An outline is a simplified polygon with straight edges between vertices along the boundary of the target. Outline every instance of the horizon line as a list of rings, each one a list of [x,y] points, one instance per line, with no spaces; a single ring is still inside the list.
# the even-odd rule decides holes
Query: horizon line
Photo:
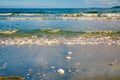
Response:
[[[120,6],[116,5],[117,6],[105,7],[26,7],[28,6],[24,7],[16,6],[17,7],[13,6],[14,7],[10,6],[11,7],[0,6],[0,8],[109,8],[120,7]]]

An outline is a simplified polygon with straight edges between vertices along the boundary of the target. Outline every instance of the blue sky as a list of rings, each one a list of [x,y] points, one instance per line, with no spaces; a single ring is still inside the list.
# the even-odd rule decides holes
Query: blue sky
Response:
[[[17,8],[81,8],[96,7],[106,7],[119,6],[120,4],[120,0],[0,0],[0,8],[10,8],[8,7]]]

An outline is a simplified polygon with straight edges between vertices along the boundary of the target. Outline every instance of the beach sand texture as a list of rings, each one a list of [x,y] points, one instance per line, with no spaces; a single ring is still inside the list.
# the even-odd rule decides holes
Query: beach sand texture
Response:
[[[40,79],[45,80],[51,80],[49,79],[56,80],[97,80],[119,80],[120,78],[120,53],[119,55],[120,50],[120,46],[114,45],[109,46],[107,45],[73,45],[73,46],[61,44],[62,45],[56,45],[40,46],[34,45],[30,46],[26,45],[22,46],[12,45],[4,46],[6,45],[0,45],[0,54],[1,52],[0,61],[0,75],[3,76],[9,76],[13,75],[16,76],[20,76],[24,78],[26,80],[30,80],[34,79],[36,80]],[[64,70],[64,74],[59,74],[57,70],[60,69]],[[72,59],[66,60],[66,59],[67,55],[68,56]],[[71,54],[68,53],[73,53]]]

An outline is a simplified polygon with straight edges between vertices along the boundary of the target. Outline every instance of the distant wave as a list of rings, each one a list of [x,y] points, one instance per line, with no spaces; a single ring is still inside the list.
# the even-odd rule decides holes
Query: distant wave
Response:
[[[13,14],[16,16],[42,16],[42,14],[35,14],[25,13],[21,13],[19,14]]]
[[[12,16],[14,14],[12,13],[0,13],[0,16]]]
[[[5,20],[73,20],[71,19],[76,20],[107,20],[111,19],[115,20],[120,19],[120,14],[118,13],[108,13],[104,14],[96,13],[84,13],[70,14],[40,14],[36,13],[38,14],[34,13],[35,14],[31,13],[18,13],[20,14],[16,13],[18,14],[8,13],[0,13],[0,19]]]
[[[42,16],[44,14],[38,13],[16,13],[12,12],[14,13],[0,13],[0,16]]]
[[[105,14],[97,13],[78,13],[76,14],[64,14],[61,16],[68,17],[120,17],[120,13],[103,13]]]
[[[106,17],[104,16],[109,17],[120,17],[120,13],[105,13],[93,12],[81,13],[67,14],[55,14],[41,13],[16,13],[12,12],[14,13],[0,13],[1,18],[3,16],[14,16],[18,17],[23,16],[34,16],[32,17],[37,16],[57,16],[61,17],[59,16],[70,17],[79,17],[83,16],[84,18],[85,16],[89,17],[87,16],[92,17]]]
[[[18,17],[20,18],[16,17],[9,17],[5,18],[0,18],[0,20],[120,20],[120,17]]]

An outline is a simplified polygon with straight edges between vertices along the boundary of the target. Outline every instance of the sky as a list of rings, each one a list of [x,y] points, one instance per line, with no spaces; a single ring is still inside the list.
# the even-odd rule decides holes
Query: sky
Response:
[[[0,8],[85,8],[94,7],[98,7],[107,8],[115,6],[120,6],[120,0],[0,0]]]

